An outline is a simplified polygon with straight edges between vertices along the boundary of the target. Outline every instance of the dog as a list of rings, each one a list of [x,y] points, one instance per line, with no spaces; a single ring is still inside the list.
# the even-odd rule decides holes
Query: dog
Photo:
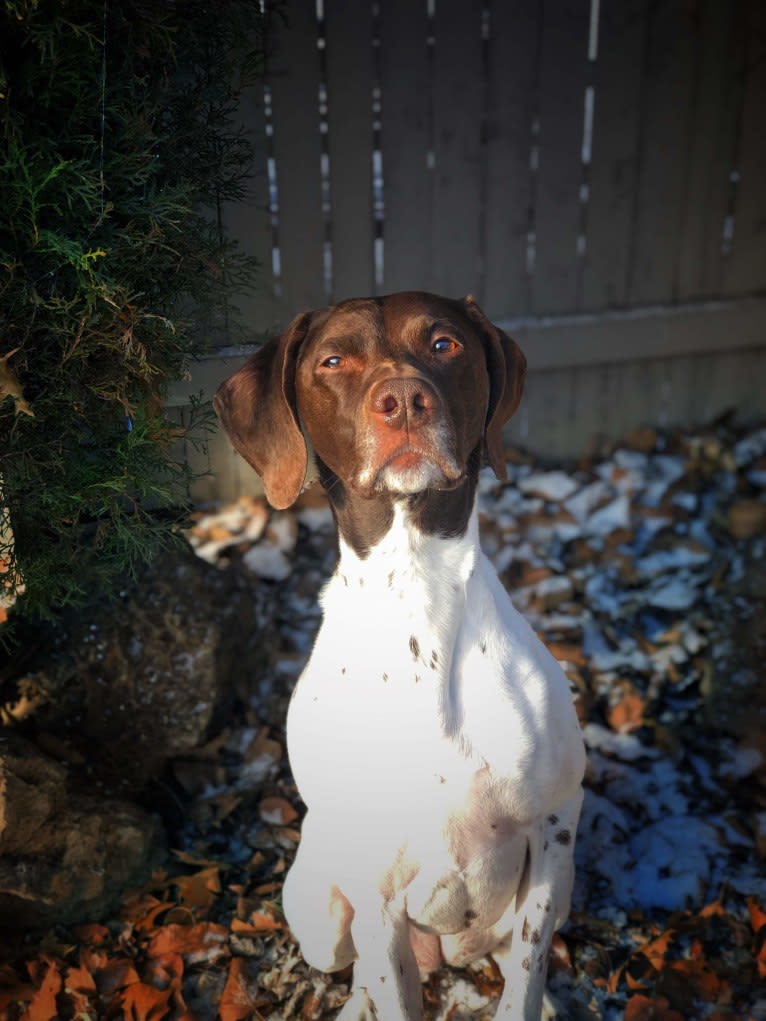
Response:
[[[288,708],[287,745],[293,776],[307,808],[298,853],[283,885],[284,914],[308,964],[327,973],[354,965],[351,996],[339,1014],[341,1021],[415,1021],[422,1017],[421,979],[443,962],[461,967],[491,952],[505,980],[495,1017],[540,1021],[551,937],[568,915],[573,881],[573,846],[582,798],[584,748],[567,678],[514,606],[480,547],[475,498],[480,467],[487,462],[501,481],[506,478],[502,431],[521,399],[527,363],[517,344],[492,324],[470,296],[458,301],[417,291],[353,300],[299,315],[218,389],[213,405],[235,448],[261,476],[268,501],[286,509],[299,497],[313,460],[338,524],[339,561],[321,596],[323,623]]]

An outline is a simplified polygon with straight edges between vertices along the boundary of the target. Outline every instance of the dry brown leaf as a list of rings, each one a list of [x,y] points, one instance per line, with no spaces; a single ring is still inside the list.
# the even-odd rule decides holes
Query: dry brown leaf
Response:
[[[552,937],[548,966],[549,974],[557,974],[563,971],[572,974],[572,962],[568,947],[563,938],[557,933]]]
[[[273,882],[268,882],[255,887],[253,893],[260,896],[264,896],[278,892],[282,887],[284,883],[277,881],[271,881]]]
[[[100,995],[107,1000],[116,992],[140,980],[131,960],[125,958],[118,958],[109,960],[103,952],[95,951],[90,951],[86,949],[81,951],[80,956],[81,965],[91,972]]]
[[[722,916],[726,914],[725,908],[719,900],[714,900],[702,908],[699,913],[700,917],[705,918],[716,916]]]
[[[727,984],[718,977],[709,964],[702,960],[678,960],[669,965],[673,970],[685,976],[693,988],[694,996],[707,1002],[713,1002],[717,1000]]]
[[[222,890],[218,865],[212,865],[192,875],[175,877],[173,881],[177,887],[182,901],[188,908],[206,911],[213,905],[217,896]]]
[[[624,1021],[684,1021],[683,1015],[677,1011],[670,1008],[668,1001],[664,997],[650,998],[638,993],[631,996],[626,1005],[624,1015]]]
[[[263,798],[259,805],[259,814],[264,821],[273,825],[283,826],[288,825],[298,818],[298,813],[286,799],[275,796]]]
[[[66,990],[84,993],[96,992],[96,984],[92,974],[88,969],[81,965],[77,967],[71,967],[67,969],[64,986]]]
[[[243,921],[237,918],[233,918],[231,924],[231,931],[239,935],[253,935],[271,931],[276,931],[285,928],[285,922],[272,914],[267,912],[253,911],[247,920]]]
[[[756,937],[766,924],[766,912],[760,907],[757,897],[751,896],[747,898],[748,912],[751,926]]]
[[[140,893],[124,898],[122,917],[129,922],[140,932],[148,932],[156,926],[159,915],[175,907],[175,901],[160,901],[154,894]]]
[[[224,927],[213,923],[206,922],[193,925],[170,924],[159,929],[153,937],[147,949],[147,956],[151,958],[167,954],[179,954],[184,958],[211,963],[230,953],[227,943],[228,933]]]
[[[23,395],[23,389],[14,371],[9,367],[8,362],[21,348],[16,348],[0,357],[0,403],[10,396],[15,402],[15,414],[17,415],[21,412],[31,417],[35,417],[34,413]]]
[[[171,989],[161,990],[141,982],[136,982],[127,987],[119,996],[112,1008],[119,1006],[125,1021],[162,1021],[170,1012],[171,1008],[169,1003],[172,993]]]
[[[479,970],[471,970],[470,976],[476,988],[480,995],[488,997],[498,997],[503,989],[504,981],[502,974],[495,960],[490,954],[486,958],[487,964]]]
[[[14,975],[7,979],[3,976],[0,986],[0,1011],[5,1011],[10,1005],[27,1003],[34,997],[36,990],[32,984],[19,981],[17,977]]]
[[[245,751],[244,756],[245,761],[249,762],[265,756],[271,759],[276,763],[280,761],[283,753],[282,746],[279,742],[269,737],[269,728],[266,726],[262,726]]]
[[[646,702],[637,692],[630,690],[625,690],[622,699],[607,710],[607,719],[612,729],[619,733],[626,733],[636,729],[643,724]]]
[[[586,667],[587,661],[581,646],[571,643],[561,643],[550,641],[544,641],[548,649],[554,657],[560,662],[566,662],[579,667]]]
[[[633,956],[644,955],[655,970],[661,971],[665,964],[665,959],[670,941],[675,935],[674,930],[668,929],[653,939],[638,948]]]
[[[41,981],[20,1021],[52,1021],[60,1016],[56,1001],[57,995],[61,992],[63,983],[56,961],[45,961],[46,969]]]
[[[170,987],[179,988],[184,971],[183,959],[179,954],[171,953],[158,956],[149,960],[146,965],[143,976],[144,981],[158,989],[163,990]]]
[[[93,947],[102,946],[108,942],[110,935],[109,930],[106,926],[95,923],[75,927],[73,931],[77,939],[83,944]]]
[[[247,1018],[258,1017],[258,1008],[265,1005],[269,1002],[258,995],[258,986],[248,976],[245,958],[235,957],[231,962],[218,1009],[220,1021],[243,1021]]]

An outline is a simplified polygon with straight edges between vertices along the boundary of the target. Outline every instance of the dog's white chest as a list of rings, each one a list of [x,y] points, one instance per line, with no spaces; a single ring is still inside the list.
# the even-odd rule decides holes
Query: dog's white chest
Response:
[[[323,594],[324,621],[311,658],[295,690],[288,716],[288,746],[292,770],[302,797],[310,808],[353,814],[386,831],[392,823],[400,841],[417,838],[410,829],[443,831],[451,816],[485,816],[490,809],[499,818],[524,821],[565,797],[564,785],[579,785],[578,768],[582,745],[564,675],[513,607],[479,548],[475,516],[465,536],[448,540],[411,534],[400,512],[383,542],[362,561],[344,547],[338,568]],[[568,755],[569,772],[561,766]],[[477,775],[493,781],[477,783]]]

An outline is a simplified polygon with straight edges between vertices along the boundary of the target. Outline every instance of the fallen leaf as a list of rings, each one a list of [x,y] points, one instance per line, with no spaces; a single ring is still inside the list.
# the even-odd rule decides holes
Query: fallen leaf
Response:
[[[247,972],[247,964],[244,958],[236,957],[231,962],[226,981],[218,1008],[218,1013],[221,1021],[243,1021],[256,1015],[259,1007],[267,1005],[269,1001],[258,995],[258,988],[257,983],[252,981]]]
[[[15,414],[18,415],[20,411],[31,417],[35,417],[33,411],[24,397],[22,387],[14,371],[9,367],[8,362],[21,348],[18,347],[0,357],[0,404],[9,396],[15,401]]]
[[[244,921],[237,918],[232,919],[231,926],[231,931],[239,935],[252,935],[265,932],[276,931],[285,928],[285,922],[271,914],[266,912],[253,911],[250,915],[248,920]]]
[[[121,993],[113,1007],[119,1007],[122,1011],[122,1017],[127,1021],[160,1021],[170,1013],[169,1002],[172,990],[160,990],[141,981],[130,985]]]
[[[670,1008],[668,1001],[664,997],[650,998],[637,993],[632,996],[627,1002],[624,1014],[624,1021],[684,1021],[683,1015],[677,1011]]]
[[[147,956],[151,958],[166,954],[179,954],[185,959],[187,964],[203,962],[211,963],[230,953],[227,943],[228,937],[227,929],[219,925],[207,922],[187,926],[176,924],[167,925],[158,930],[152,939],[147,949]]]
[[[25,1012],[21,1017],[20,1021],[51,1021],[58,1018],[59,1013],[56,1001],[57,995],[61,992],[63,983],[56,962],[50,961],[47,965],[46,970],[39,987],[35,992]]]
[[[680,960],[672,962],[670,966],[673,971],[683,974],[689,981],[694,996],[707,1002],[713,1002],[718,999],[725,984],[715,973],[710,965],[701,960]]]
[[[96,984],[92,974],[88,969],[81,965],[78,967],[71,967],[67,969],[65,980],[65,989],[85,993],[96,992]]]
[[[286,799],[275,796],[263,798],[259,805],[259,814],[264,821],[273,825],[283,826],[288,825],[298,818],[298,813]]]
[[[84,948],[80,953],[80,964],[92,973],[99,994],[107,1000],[117,991],[140,980],[132,962],[126,958],[120,958],[109,960],[103,952],[93,951]]]
[[[155,895],[141,892],[140,893],[128,896],[123,901],[123,918],[128,921],[140,932],[147,932],[155,928],[158,917],[176,906],[175,902],[166,900],[160,901]]]
[[[173,881],[178,889],[182,901],[189,908],[207,911],[213,904],[217,896],[222,891],[218,865],[212,865],[192,875],[176,877]]]
[[[184,971],[183,958],[177,953],[168,953],[153,958],[148,961],[144,970],[143,980],[156,988],[164,990],[172,986],[179,987]]]
[[[17,978],[12,981],[4,982],[0,986],[0,1011],[5,1011],[10,1005],[27,1003],[32,1000],[36,992],[35,988],[32,984],[21,982]]]
[[[109,930],[106,926],[95,923],[75,927],[73,931],[79,942],[93,947],[102,946],[109,940],[110,934]]]
[[[762,928],[766,925],[766,912],[759,906],[758,899],[754,896],[747,897],[748,912],[751,926],[756,937]]]
[[[619,733],[626,733],[638,728],[643,724],[646,702],[636,691],[624,689],[621,700],[607,710],[607,719],[612,729]]]
[[[675,935],[674,930],[668,929],[660,935],[641,946],[636,949],[634,956],[643,955],[657,971],[661,971],[664,966],[669,942]]]
[[[724,916],[726,912],[720,900],[714,900],[702,908],[699,913],[701,917],[706,918],[716,916]]]

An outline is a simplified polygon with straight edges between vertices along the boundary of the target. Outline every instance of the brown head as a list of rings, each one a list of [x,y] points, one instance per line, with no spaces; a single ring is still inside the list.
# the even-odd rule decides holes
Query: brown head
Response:
[[[308,471],[307,437],[316,453],[321,478],[333,492],[340,486],[345,499],[395,498],[456,490],[477,473],[483,458],[501,479],[505,477],[502,430],[521,399],[526,366],[524,357],[516,343],[490,323],[471,297],[456,301],[421,292],[404,292],[380,298],[354,299],[296,317],[281,336],[268,343],[218,389],[213,404],[236,449],[262,477],[267,497],[276,508],[288,507],[299,495]]]

